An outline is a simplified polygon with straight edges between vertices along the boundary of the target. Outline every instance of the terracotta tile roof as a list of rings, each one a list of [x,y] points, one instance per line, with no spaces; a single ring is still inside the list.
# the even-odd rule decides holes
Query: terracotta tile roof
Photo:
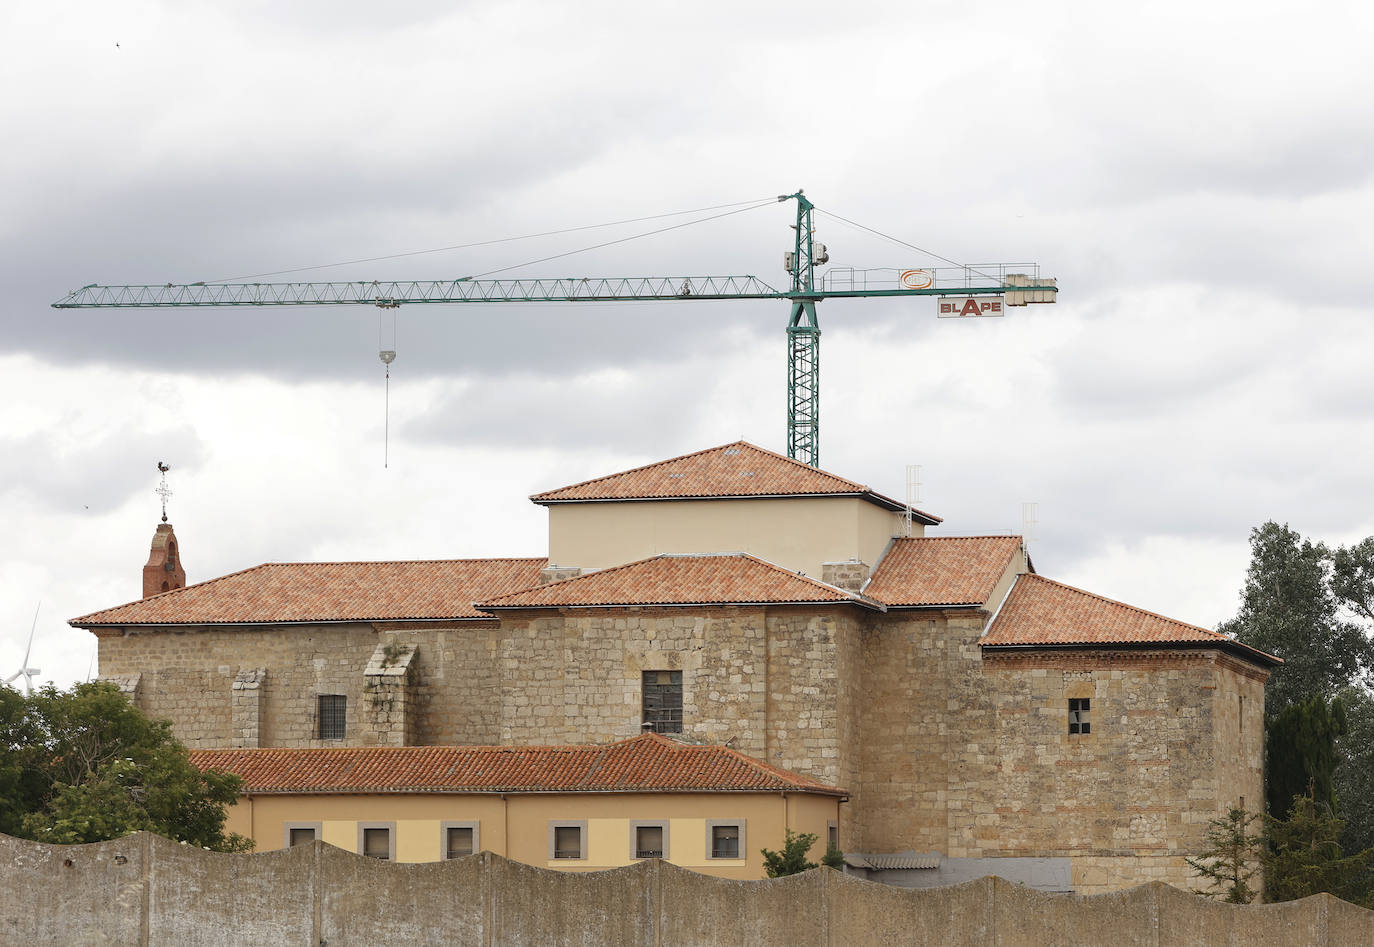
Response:
[[[1015,536],[972,536],[966,537],[896,538],[882,557],[864,591],[866,595],[890,606],[980,605],[988,602],[995,588],[1020,548],[1022,538]]]
[[[882,607],[864,597],[790,571],[746,553],[663,555],[496,597],[477,603],[479,609],[565,607],[740,604],[829,603],[854,603],[877,609]]]
[[[1239,643],[1215,631],[1181,622],[1032,574],[1018,576],[1007,598],[980,644],[985,647],[1116,645],[1209,645],[1242,655],[1253,661],[1267,665],[1282,663],[1279,659]]]
[[[890,510],[904,511],[904,504],[870,490],[862,485],[743,441],[739,441],[538,494],[529,499],[538,504],[599,501],[798,496],[857,496]],[[916,517],[929,525],[940,522],[940,518],[916,510]]]
[[[311,563],[270,563],[70,620],[77,627],[131,624],[274,623],[327,621],[484,618],[472,605],[474,601],[537,584],[547,560],[534,558],[380,562]]]
[[[387,748],[285,748],[192,750],[189,757],[197,767],[227,770],[243,777],[245,793],[604,792],[800,791],[843,796],[845,791],[767,764],[724,746],[687,744],[656,734],[647,734],[605,746],[442,746]]]

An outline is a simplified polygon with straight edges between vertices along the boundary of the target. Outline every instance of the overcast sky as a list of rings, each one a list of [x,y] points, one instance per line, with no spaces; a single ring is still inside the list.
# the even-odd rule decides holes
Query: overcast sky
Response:
[[[580,249],[710,213],[387,259],[376,258],[774,197],[803,187],[818,208],[963,263],[1035,262],[1060,281],[1061,301],[986,320],[936,320],[932,300],[823,302],[821,466],[902,498],[907,464],[923,465],[922,507],[946,518],[936,535],[1020,531],[1022,502],[1040,504],[1033,558],[1042,574],[1195,624],[1212,626],[1235,613],[1252,527],[1272,518],[1334,544],[1374,534],[1374,319],[1369,312],[1374,233],[1373,15],[1368,4],[1157,3],[646,3],[76,2],[17,0],[0,7],[0,114],[8,147],[0,150],[0,523],[0,678],[18,669],[35,607],[42,602],[31,664],[61,685],[87,676],[95,640],[66,619],[136,598],[159,508],[156,462],[172,465],[170,510],[191,582],[269,561],[545,555],[545,515],[528,494],[737,439],[785,450],[785,302],[403,308],[396,314],[388,467],[383,469],[383,369],[376,352],[392,318],[372,308],[70,311],[48,305],[84,283],[189,282],[302,270],[276,279],[454,278]],[[778,204],[501,274],[534,276],[751,274],[780,287],[793,205]],[[834,267],[912,267],[938,262],[818,213]]]

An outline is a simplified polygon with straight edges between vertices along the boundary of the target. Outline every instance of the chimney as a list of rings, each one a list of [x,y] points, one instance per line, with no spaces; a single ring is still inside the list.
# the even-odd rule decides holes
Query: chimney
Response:
[[[551,563],[541,571],[540,578],[541,585],[576,577],[582,574],[581,568],[561,566]]]
[[[870,566],[856,559],[852,558],[844,562],[829,562],[823,563],[822,581],[826,583],[857,594],[861,591],[869,576]]]
[[[152,540],[149,559],[143,570],[143,598],[184,587],[186,583],[185,573],[181,563],[178,544],[171,525],[165,522],[158,525]]]

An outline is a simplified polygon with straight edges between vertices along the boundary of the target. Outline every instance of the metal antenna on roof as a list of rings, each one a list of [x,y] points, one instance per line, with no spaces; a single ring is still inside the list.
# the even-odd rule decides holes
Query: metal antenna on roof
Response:
[[[1022,502],[1022,537],[1024,542],[1038,541],[1038,502]]]
[[[915,505],[921,502],[921,490],[922,486],[921,475],[922,469],[921,465],[906,465],[906,506],[903,518],[903,537],[909,538],[913,536],[913,515]]]
[[[389,388],[390,364],[396,359],[396,304],[389,307],[383,306],[383,310],[390,308],[390,346],[388,347],[384,338],[384,331],[388,313],[384,311],[379,314],[379,357],[385,368],[384,423],[384,468],[389,467]]]

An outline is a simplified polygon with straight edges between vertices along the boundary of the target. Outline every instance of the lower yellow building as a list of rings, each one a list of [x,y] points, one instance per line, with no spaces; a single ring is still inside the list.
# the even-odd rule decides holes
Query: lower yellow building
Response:
[[[788,830],[817,836],[810,858],[817,861],[828,843],[839,846],[840,805],[848,799],[844,791],[766,764],[724,746],[687,744],[653,733],[604,746],[474,747],[271,748],[192,751],[196,766],[233,771],[244,780],[240,801],[229,810],[228,829],[253,839],[258,852],[318,840],[361,854],[403,862],[427,862],[487,851],[532,865],[564,870],[599,870],[654,857],[721,878],[754,879],[765,877],[762,849],[781,850]]]

